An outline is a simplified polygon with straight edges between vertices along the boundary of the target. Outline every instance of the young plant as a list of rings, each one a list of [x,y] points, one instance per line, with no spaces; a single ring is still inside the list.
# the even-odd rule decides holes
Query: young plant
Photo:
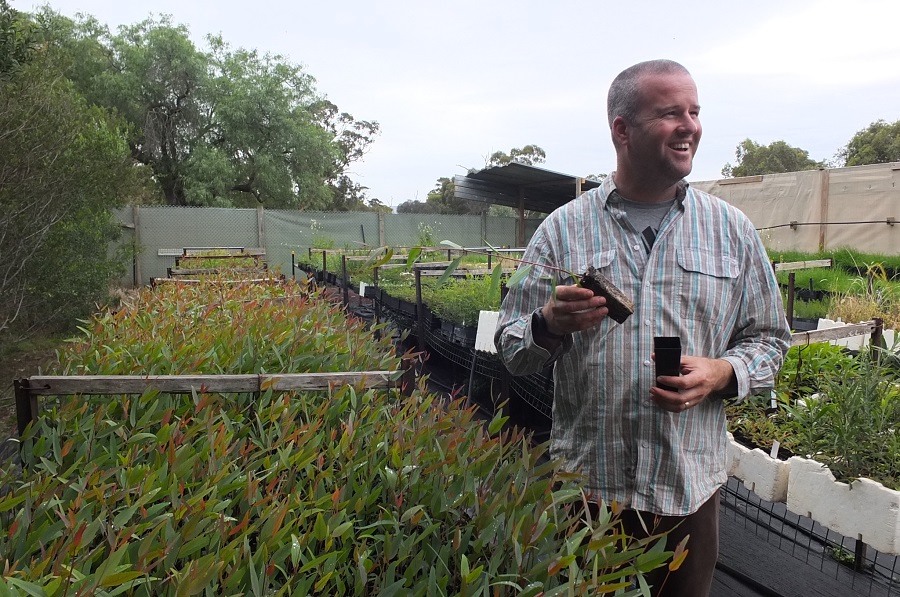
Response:
[[[257,393],[171,395],[149,390],[142,395],[64,397],[23,437],[24,468],[0,467],[0,482],[7,490],[0,501],[0,557],[5,563],[0,594],[58,595],[165,595],[457,595],[624,594],[635,580],[641,594],[649,594],[643,574],[663,565],[676,570],[687,554],[684,544],[667,553],[661,535],[635,542],[618,527],[614,508],[600,503],[600,519],[587,521],[570,513],[584,498],[578,477],[557,472],[543,445],[534,450],[522,430],[506,430],[502,414],[485,424],[461,401],[449,402],[425,391],[423,382],[411,397],[345,385],[326,392],[275,392],[270,386]],[[132,309],[102,315],[85,326],[85,337],[62,359],[69,371],[99,374],[343,370],[396,367],[392,345],[315,296],[291,286],[172,285],[145,291]]]

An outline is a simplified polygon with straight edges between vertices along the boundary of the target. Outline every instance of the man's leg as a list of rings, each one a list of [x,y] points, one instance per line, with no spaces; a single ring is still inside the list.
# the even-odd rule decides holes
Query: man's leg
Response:
[[[647,535],[638,518],[639,513],[651,535],[670,531],[667,537],[666,549],[672,552],[685,536],[690,535],[687,545],[688,555],[677,571],[669,572],[667,565],[648,574],[647,579],[653,588],[651,593],[656,597],[703,597],[709,594],[718,553],[719,529],[719,492],[717,492],[694,513],[685,517],[669,516],[660,516],[628,510],[624,511],[621,517],[624,529],[630,536],[644,539]]]

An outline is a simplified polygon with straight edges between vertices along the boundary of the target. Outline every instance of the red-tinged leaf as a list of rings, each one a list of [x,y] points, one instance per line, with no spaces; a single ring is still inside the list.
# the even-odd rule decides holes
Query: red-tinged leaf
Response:
[[[562,565],[561,560],[557,559],[549,566],[548,570],[548,574],[550,577],[554,576],[562,569]]]
[[[61,457],[65,457],[71,450],[74,444],[73,440],[68,440],[63,446],[61,449]]]
[[[281,475],[278,475],[269,482],[266,487],[266,493],[271,495],[276,485],[282,480]]]
[[[617,501],[613,500],[610,504],[610,510],[614,516],[619,516],[623,510],[622,505]]]
[[[677,571],[688,555],[689,551],[686,547],[690,535],[686,535],[679,543],[676,547],[673,558],[668,567],[670,571]]]
[[[207,393],[203,393],[201,390],[200,399],[195,409],[195,412],[200,413],[211,401],[211,395]]]
[[[230,537],[244,530],[248,526],[249,522],[249,512],[247,512],[244,517],[242,521],[229,532],[229,537]]]
[[[336,507],[340,499],[342,492],[343,488],[338,486],[332,494],[332,501],[333,507]]]
[[[82,541],[83,535],[87,526],[86,524],[82,523],[78,528],[73,536],[72,543],[74,547],[80,546]]]

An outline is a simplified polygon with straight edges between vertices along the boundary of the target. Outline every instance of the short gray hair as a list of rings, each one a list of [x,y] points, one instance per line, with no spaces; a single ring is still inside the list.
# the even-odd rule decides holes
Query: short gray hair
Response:
[[[622,71],[613,81],[609,90],[607,102],[608,120],[610,127],[617,116],[621,116],[627,123],[633,123],[640,108],[638,93],[638,81],[642,76],[650,74],[690,74],[685,67],[675,61],[664,59],[657,59],[636,64]]]

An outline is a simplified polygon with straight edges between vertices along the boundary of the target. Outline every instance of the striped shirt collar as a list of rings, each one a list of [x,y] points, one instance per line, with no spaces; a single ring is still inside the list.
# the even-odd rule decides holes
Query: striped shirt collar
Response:
[[[619,197],[625,198],[618,192],[614,177],[616,172],[612,172],[604,179],[601,185],[600,202],[601,206],[605,207],[609,197],[614,193]],[[682,207],[687,196],[687,192],[690,185],[686,180],[681,180],[676,185],[676,193],[675,198],[679,205]]]

